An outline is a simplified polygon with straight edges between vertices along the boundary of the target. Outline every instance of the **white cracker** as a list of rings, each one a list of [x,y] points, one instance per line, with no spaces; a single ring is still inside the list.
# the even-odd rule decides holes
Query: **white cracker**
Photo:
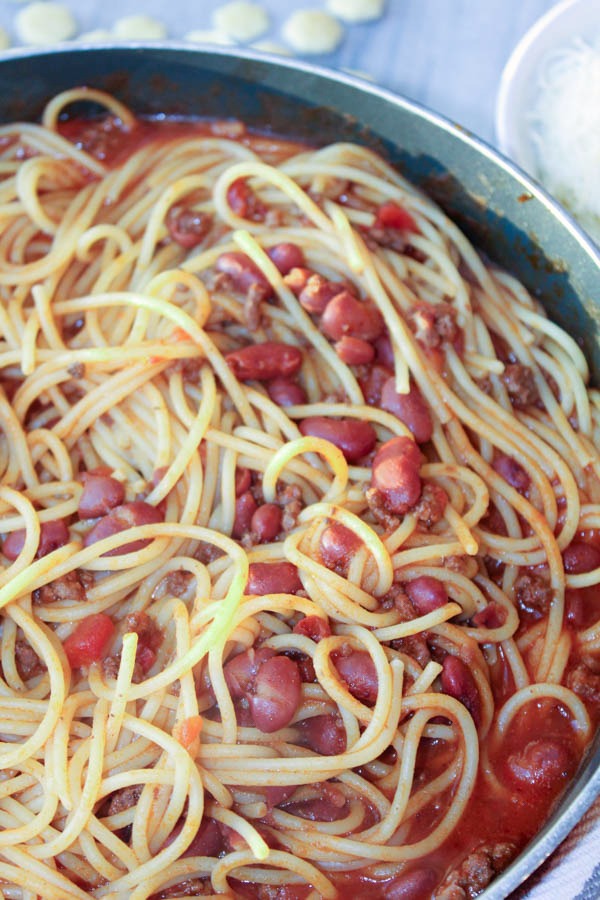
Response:
[[[268,30],[270,23],[268,13],[262,5],[244,0],[235,0],[218,8],[213,12],[212,20],[216,29],[225,33],[236,41],[243,42],[252,41],[264,34]]]
[[[340,43],[344,34],[343,26],[334,17],[323,11],[305,9],[294,12],[286,21],[283,26],[282,32],[286,41],[298,52],[308,54],[321,54],[333,52]]]
[[[370,73],[363,70],[346,67],[342,67],[342,71],[346,72],[351,75],[361,78],[368,81],[375,82],[376,80],[374,76]]]
[[[344,21],[351,23],[355,23],[373,21],[381,17],[384,11],[385,0],[327,0],[326,6],[331,13]]]
[[[91,43],[108,42],[112,40],[113,35],[109,30],[100,28],[80,33],[76,39],[79,42]]]
[[[168,32],[164,23],[150,16],[142,14],[135,14],[118,19],[114,24],[113,29],[113,34],[120,39],[129,40],[159,40],[165,37]]]
[[[223,32],[216,30],[204,29],[196,29],[190,31],[184,35],[184,40],[196,43],[210,43],[218,45],[231,45],[235,43],[231,37]]]
[[[252,48],[265,52],[279,55],[288,56],[293,55],[288,47],[278,42],[267,39],[252,43]]]
[[[76,22],[70,10],[64,4],[56,2],[32,2],[18,12],[15,18],[15,28],[20,41],[27,45],[41,46],[67,40],[74,36],[76,29]]]

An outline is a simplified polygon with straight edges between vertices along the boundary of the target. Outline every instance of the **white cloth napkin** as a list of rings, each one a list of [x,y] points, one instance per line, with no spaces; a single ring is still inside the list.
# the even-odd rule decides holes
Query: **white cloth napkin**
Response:
[[[532,877],[512,896],[513,900],[599,900],[600,896],[600,797],[565,840]]]

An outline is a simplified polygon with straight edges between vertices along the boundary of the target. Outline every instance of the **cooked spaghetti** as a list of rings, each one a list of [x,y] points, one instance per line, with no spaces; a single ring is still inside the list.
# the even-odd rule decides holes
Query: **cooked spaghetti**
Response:
[[[0,897],[53,900],[234,896],[254,898],[455,898],[476,896],[539,829],[591,741],[600,703],[600,562],[599,401],[580,350],[515,279],[481,259],[451,220],[371,150],[343,143],[316,150],[248,133],[238,122],[144,122],[99,91],[73,89],[48,104],[41,125],[13,124],[0,127],[1,463]],[[68,106],[84,97],[105,107],[99,120],[67,120]]]

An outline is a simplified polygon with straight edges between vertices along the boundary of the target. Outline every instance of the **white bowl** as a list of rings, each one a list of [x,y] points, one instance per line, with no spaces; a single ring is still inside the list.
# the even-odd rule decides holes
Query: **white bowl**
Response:
[[[600,34],[600,0],[562,0],[537,21],[516,46],[504,69],[497,98],[495,123],[498,145],[502,152],[531,174],[537,176],[534,149],[527,120],[536,92],[540,67],[550,51],[569,44],[576,37],[586,37]]]

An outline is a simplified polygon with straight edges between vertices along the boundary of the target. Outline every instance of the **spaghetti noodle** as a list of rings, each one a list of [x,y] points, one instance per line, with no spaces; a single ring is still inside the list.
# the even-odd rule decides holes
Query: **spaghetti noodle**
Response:
[[[144,123],[110,96],[82,88],[51,100],[41,123],[0,126],[1,530],[4,568],[0,576],[0,897],[53,900],[232,896],[286,900],[323,897],[475,897],[542,824],[592,738],[600,703],[600,608],[593,592],[600,579],[599,400],[578,347],[512,277],[482,260],[452,222],[383,160],[364,147],[340,144],[316,150],[247,133],[239,123]],[[65,120],[66,108],[80,98],[97,102],[107,113],[99,120]]]

